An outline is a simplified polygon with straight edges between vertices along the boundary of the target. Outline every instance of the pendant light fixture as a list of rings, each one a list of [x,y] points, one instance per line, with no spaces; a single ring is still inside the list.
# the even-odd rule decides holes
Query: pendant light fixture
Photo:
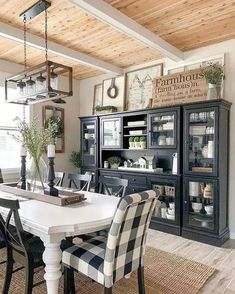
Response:
[[[47,10],[51,5],[51,3],[45,0],[40,0],[21,14],[20,16],[23,20],[24,26],[24,61],[25,69],[21,72],[5,79],[5,98],[7,102],[19,104],[32,104],[51,100],[56,103],[67,103],[62,99],[73,95],[72,88],[72,68],[58,63],[53,62],[48,60],[48,21]],[[26,64],[27,54],[26,50],[27,44],[26,34],[27,30],[26,25],[27,21],[30,21],[42,12],[45,12],[45,62],[30,68],[27,68]],[[8,89],[13,87],[17,89],[16,93],[17,97],[9,97],[8,93]]]

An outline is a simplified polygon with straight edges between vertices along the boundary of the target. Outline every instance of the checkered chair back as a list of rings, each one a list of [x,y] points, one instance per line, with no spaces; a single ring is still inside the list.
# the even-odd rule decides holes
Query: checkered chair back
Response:
[[[126,196],[120,200],[111,225],[108,235],[105,256],[103,274],[104,272],[104,283],[106,287],[111,287],[114,283],[135,270],[143,263],[143,258],[145,247],[146,236],[150,221],[158,196],[155,191],[151,190]]]

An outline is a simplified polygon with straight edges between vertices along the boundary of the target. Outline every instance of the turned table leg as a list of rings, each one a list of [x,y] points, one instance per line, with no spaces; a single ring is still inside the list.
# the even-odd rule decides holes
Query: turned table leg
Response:
[[[47,241],[44,241],[45,249],[44,253],[43,254],[43,260],[45,264],[45,273],[44,277],[46,281],[47,289],[47,293],[50,294],[56,294],[58,293],[59,283],[60,278],[62,274],[61,272],[61,268],[62,252],[60,248],[60,246],[61,242],[51,243]]]

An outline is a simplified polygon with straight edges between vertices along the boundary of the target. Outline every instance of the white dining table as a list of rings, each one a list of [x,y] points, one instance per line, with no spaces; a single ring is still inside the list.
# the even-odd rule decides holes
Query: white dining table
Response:
[[[45,273],[44,277],[46,281],[47,289],[48,294],[58,294],[59,281],[62,274],[61,269],[62,252],[60,248],[61,242],[64,239],[69,236],[91,233],[100,230],[104,229],[110,226],[113,217],[118,203],[120,199],[113,196],[108,196],[101,194],[89,192],[84,192],[85,196],[88,199],[83,202],[67,206],[58,206],[35,200],[20,201],[20,207],[19,212],[24,230],[38,236],[43,242],[45,246],[45,250],[43,254],[43,260],[45,264]],[[0,213],[5,217],[7,213],[6,209],[0,207]],[[7,193],[0,191],[0,197],[4,197]]]

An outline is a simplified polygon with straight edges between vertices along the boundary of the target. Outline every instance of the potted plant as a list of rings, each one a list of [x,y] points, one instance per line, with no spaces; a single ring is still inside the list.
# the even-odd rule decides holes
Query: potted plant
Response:
[[[107,160],[109,163],[112,169],[117,169],[121,162],[121,158],[117,156],[112,156],[107,159]]]
[[[129,140],[129,148],[132,149],[134,148],[134,137],[130,137]]]
[[[136,149],[140,148],[140,138],[139,137],[135,137],[134,140],[134,146]]]
[[[140,148],[142,149],[146,149],[146,137],[142,136],[141,138],[140,136]]]
[[[217,63],[208,63],[206,66],[202,67],[201,68],[202,75],[203,75],[208,83],[208,87],[207,100],[215,99],[219,99],[220,98],[221,88],[222,79],[224,75],[224,71],[223,66]]]
[[[95,109],[97,114],[105,114],[110,113],[117,112],[117,107],[109,105],[105,106],[103,106],[97,105]]]
[[[70,162],[74,165],[74,167],[78,168],[80,171],[81,163],[81,159],[80,152],[75,151],[71,151],[73,152],[71,153],[69,158]]]

